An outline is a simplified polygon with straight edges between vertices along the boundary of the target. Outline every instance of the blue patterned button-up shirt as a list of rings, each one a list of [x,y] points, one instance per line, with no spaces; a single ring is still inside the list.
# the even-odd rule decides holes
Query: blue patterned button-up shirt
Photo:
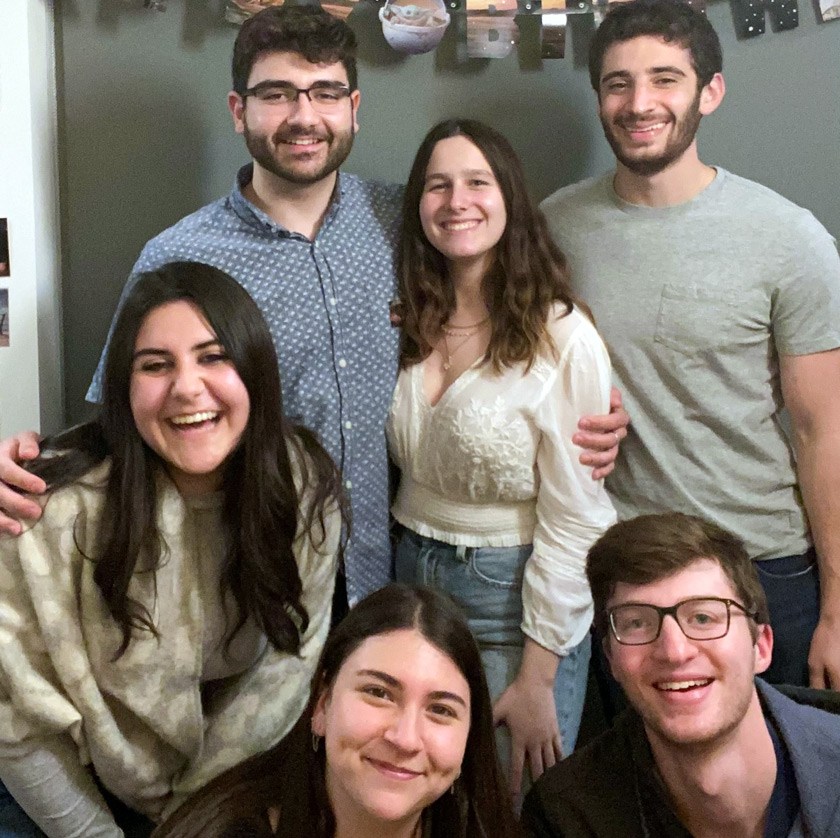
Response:
[[[391,557],[388,532],[388,465],[384,427],[397,373],[398,333],[389,322],[389,303],[395,294],[394,253],[400,217],[402,188],[368,181],[340,173],[335,196],[314,241],[284,229],[243,197],[241,189],[251,180],[251,165],[240,170],[234,190],[228,197],[205,206],[151,240],[143,250],[124,291],[124,297],[139,273],[173,261],[188,260],[208,263],[228,273],[246,289],[262,310],[273,336],[280,367],[285,414],[315,431],[341,469],[352,510],[352,535],[346,551],[348,594],[351,604],[391,579]],[[104,352],[87,396],[91,402],[99,399]]]

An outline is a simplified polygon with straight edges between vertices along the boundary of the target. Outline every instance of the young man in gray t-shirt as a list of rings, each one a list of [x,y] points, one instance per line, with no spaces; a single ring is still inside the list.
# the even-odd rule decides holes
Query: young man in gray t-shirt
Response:
[[[776,641],[771,680],[840,688],[840,259],[833,239],[811,214],[764,187],[700,161],[695,136],[701,118],[717,109],[725,92],[719,40],[705,16],[679,0],[634,0],[613,7],[591,42],[590,72],[605,133],[617,158],[616,173],[563,188],[542,204],[553,233],[569,260],[576,289],[590,305],[610,350],[616,378],[634,422],[608,485],[621,518],[673,508],[710,519],[745,539],[767,589]],[[790,413],[793,444],[783,430],[780,414],[785,405]]]

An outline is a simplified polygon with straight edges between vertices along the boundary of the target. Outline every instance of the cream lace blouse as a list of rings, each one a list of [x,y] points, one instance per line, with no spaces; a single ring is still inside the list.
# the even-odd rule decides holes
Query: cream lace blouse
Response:
[[[579,417],[609,412],[610,365],[607,350],[592,323],[577,308],[564,317],[559,306],[552,314],[549,328],[559,357],[539,357],[527,373],[522,363],[497,373],[479,360],[449,387],[435,406],[430,405],[423,388],[423,363],[400,372],[387,426],[389,446],[403,477],[392,512],[397,521],[415,532],[450,544],[473,546],[509,546],[533,543],[533,553],[526,565],[523,590],[523,632],[542,645],[563,656],[582,640],[592,620],[592,603],[583,568],[587,549],[616,518],[602,481],[592,481],[590,468],[579,464],[580,449],[571,442]]]

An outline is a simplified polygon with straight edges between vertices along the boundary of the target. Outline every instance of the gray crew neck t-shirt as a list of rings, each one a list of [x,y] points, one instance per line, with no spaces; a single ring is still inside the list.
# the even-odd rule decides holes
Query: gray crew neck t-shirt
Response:
[[[611,174],[563,188],[541,204],[553,236],[568,258],[575,290],[590,307],[610,352],[616,384],[622,391],[632,422],[613,475],[606,483],[621,518],[673,509],[708,518],[743,538],[753,558],[764,559],[804,552],[809,542],[807,521],[797,483],[793,453],[779,418],[783,407],[779,376],[778,356],[810,354],[840,347],[840,260],[834,240],[811,214],[770,190],[718,168],[714,182],[691,201],[673,207],[651,208],[627,204],[614,193]]]

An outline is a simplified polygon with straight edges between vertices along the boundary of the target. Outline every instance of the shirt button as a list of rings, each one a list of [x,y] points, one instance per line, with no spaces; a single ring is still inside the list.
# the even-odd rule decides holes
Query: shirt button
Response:
[[[343,358],[338,361],[338,366],[341,368],[345,368],[347,365],[347,361]]]
[[[348,480],[345,481],[345,486],[347,490],[353,489],[352,488],[352,481]]]
[[[350,421],[346,421],[344,424],[345,429],[348,430],[352,429],[352,422]]]

